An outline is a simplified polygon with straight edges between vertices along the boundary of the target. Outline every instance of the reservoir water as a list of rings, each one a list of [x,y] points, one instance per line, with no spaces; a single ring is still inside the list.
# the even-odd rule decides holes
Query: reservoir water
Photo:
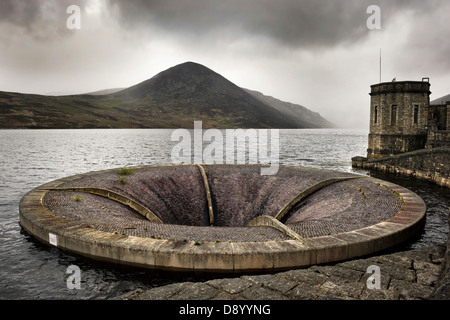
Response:
[[[44,183],[64,177],[90,171],[138,165],[172,163],[171,152],[177,141],[171,141],[172,129],[82,129],[78,130],[0,130],[0,161],[2,172],[0,183],[0,299],[107,299],[138,288],[145,289],[178,281],[191,280],[187,275],[177,276],[156,271],[139,270],[96,262],[38,242],[20,227],[18,206],[20,200],[26,192]],[[279,130],[279,164],[315,167],[368,175],[367,171],[351,169],[351,157],[366,154],[368,130],[332,129],[308,129],[304,130]],[[427,218],[424,232],[417,238],[405,245],[402,249],[419,248],[445,242],[447,238],[448,226],[447,219],[450,197],[448,190],[429,183],[408,178],[385,176],[374,174],[374,176],[405,186],[423,198],[427,205]],[[67,268],[71,265],[77,265],[81,271],[81,289],[67,289]]]

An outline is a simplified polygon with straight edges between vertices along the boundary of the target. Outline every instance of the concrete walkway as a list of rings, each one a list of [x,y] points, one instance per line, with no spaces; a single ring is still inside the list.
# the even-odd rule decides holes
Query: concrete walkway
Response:
[[[427,248],[387,254],[330,265],[322,266],[314,266],[304,269],[286,271],[270,275],[246,275],[235,278],[223,278],[211,280],[204,282],[186,282],[172,284],[144,291],[139,289],[113,299],[124,300],[295,300],[329,300],[333,299],[358,300],[392,300],[415,299],[448,299],[449,288],[448,270],[446,244],[442,244]],[[377,280],[371,281],[376,277],[373,271],[367,272],[370,265],[380,268],[379,289],[376,288]]]

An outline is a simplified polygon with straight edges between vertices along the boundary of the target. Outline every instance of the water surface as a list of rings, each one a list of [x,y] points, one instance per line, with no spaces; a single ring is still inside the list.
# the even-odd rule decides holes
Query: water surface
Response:
[[[171,150],[177,143],[170,140],[173,129],[84,129],[80,130],[0,130],[0,161],[2,172],[0,187],[0,299],[105,299],[139,288],[147,289],[155,286],[192,279],[185,275],[177,276],[149,270],[138,270],[101,263],[59,250],[39,242],[22,230],[19,224],[18,204],[26,192],[44,183],[71,175],[92,171],[126,166],[171,163]],[[367,130],[326,129],[303,130],[280,130],[280,164],[307,166],[363,174],[368,172],[351,169],[351,156],[365,155],[367,146]],[[447,216],[450,199],[447,190],[428,183],[405,178],[381,177],[409,188],[421,196],[428,205],[426,226],[424,233],[404,248],[418,248],[447,241]],[[81,290],[68,290],[66,283],[68,266],[74,264],[81,268]]]

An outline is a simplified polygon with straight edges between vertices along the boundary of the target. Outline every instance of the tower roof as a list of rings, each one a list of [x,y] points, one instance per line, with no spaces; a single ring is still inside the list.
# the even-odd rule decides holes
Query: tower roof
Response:
[[[390,82],[385,82],[371,85],[371,91],[370,95],[374,95],[390,93],[422,93],[431,94],[430,88],[431,84],[427,81],[394,81]]]

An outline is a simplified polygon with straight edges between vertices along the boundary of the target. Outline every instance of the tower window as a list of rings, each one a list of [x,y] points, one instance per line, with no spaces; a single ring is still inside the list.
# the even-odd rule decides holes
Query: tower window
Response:
[[[391,124],[396,124],[397,118],[397,105],[392,105],[391,110]]]
[[[375,106],[374,109],[374,123],[377,124],[378,120],[378,106]]]
[[[418,115],[419,107],[418,105],[414,105],[414,111],[413,118],[414,124],[417,124],[418,122]]]

